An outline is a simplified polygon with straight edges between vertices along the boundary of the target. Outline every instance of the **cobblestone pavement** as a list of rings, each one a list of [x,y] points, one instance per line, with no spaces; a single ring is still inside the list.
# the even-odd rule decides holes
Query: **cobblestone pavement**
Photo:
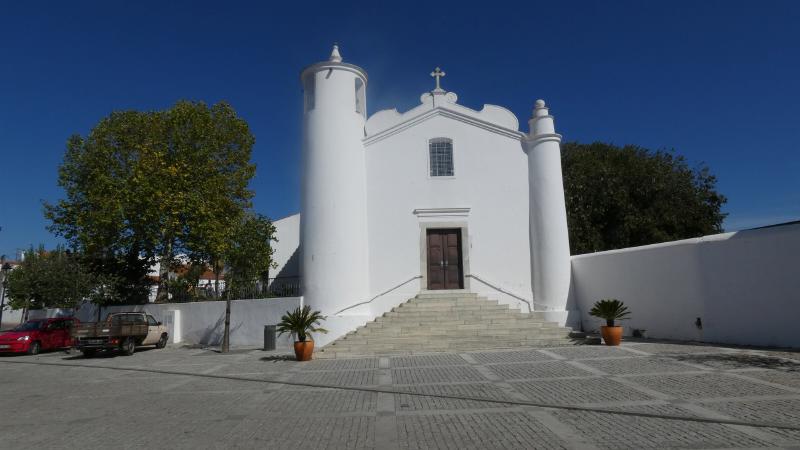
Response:
[[[636,342],[617,347],[585,346],[317,361],[298,363],[283,355],[248,349],[225,355],[202,349],[141,350],[131,357],[112,356],[89,359],[59,352],[35,356],[0,356],[0,397],[3,407],[0,422],[0,448],[185,448],[376,449],[659,448],[800,448],[800,353],[687,345]],[[735,421],[766,425],[758,427],[730,423]],[[626,415],[603,413],[595,409],[619,411]],[[540,404],[570,406],[566,408],[547,408]],[[678,421],[658,416],[682,417]]]

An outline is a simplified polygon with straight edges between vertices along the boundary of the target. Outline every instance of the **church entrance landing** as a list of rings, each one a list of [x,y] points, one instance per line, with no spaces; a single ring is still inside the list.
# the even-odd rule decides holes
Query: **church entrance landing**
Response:
[[[427,290],[464,289],[462,254],[462,243],[461,228],[451,229],[427,229]]]

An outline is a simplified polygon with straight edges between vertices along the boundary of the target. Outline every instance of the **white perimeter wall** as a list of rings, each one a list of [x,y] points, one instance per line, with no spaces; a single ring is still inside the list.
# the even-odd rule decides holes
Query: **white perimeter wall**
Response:
[[[605,298],[618,298],[630,307],[632,320],[622,322],[627,335],[634,328],[646,328],[648,337],[736,344],[787,347],[800,347],[800,334],[796,331],[800,318],[800,224],[708,236],[689,240],[576,256],[572,258],[573,293],[581,311],[584,331],[596,330],[603,324],[601,320],[589,316],[588,312],[595,301]],[[702,330],[694,326],[697,317],[702,319]]]
[[[101,317],[105,318],[108,313],[122,311],[144,311],[154,316],[157,320],[165,322],[166,311],[180,310],[182,344],[215,346],[221,344],[224,327],[225,301],[208,302],[179,303],[171,304],[152,304],[108,307],[101,310]],[[233,300],[231,308],[231,346],[262,346],[264,326],[277,324],[284,313],[299,306],[301,302],[300,297],[288,297],[263,300]],[[92,322],[97,320],[97,311],[94,305],[88,304],[78,309],[74,314],[82,322]],[[73,316],[72,310],[49,309],[47,310],[31,311],[30,318],[66,316]],[[288,334],[278,338],[277,348],[287,349],[291,348],[292,339]],[[313,336],[319,341],[320,336]]]

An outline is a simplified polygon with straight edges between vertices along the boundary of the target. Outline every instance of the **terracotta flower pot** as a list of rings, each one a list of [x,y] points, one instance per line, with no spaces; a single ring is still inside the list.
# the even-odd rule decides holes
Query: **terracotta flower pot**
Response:
[[[620,345],[622,338],[622,326],[601,326],[601,334],[604,341],[606,345],[612,346],[616,346]]]
[[[301,342],[300,341],[294,342],[294,349],[297,361],[308,361],[312,359],[312,355],[314,347],[314,341],[310,340],[305,341]]]

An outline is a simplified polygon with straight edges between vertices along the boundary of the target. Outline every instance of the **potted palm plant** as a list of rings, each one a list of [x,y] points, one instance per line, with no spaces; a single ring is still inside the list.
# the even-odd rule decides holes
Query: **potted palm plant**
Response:
[[[311,360],[314,347],[314,342],[311,338],[310,332],[328,333],[326,329],[318,327],[321,321],[326,320],[319,311],[311,311],[311,307],[307,306],[302,307],[298,307],[293,311],[289,311],[281,317],[281,322],[276,326],[280,336],[285,333],[289,333],[295,336],[294,349],[297,361],[307,361]]]
[[[630,313],[624,303],[616,299],[603,299],[595,303],[589,314],[606,320],[606,326],[601,326],[601,335],[607,346],[619,346],[622,338],[622,326],[615,325],[615,320],[622,320],[627,319]]]

